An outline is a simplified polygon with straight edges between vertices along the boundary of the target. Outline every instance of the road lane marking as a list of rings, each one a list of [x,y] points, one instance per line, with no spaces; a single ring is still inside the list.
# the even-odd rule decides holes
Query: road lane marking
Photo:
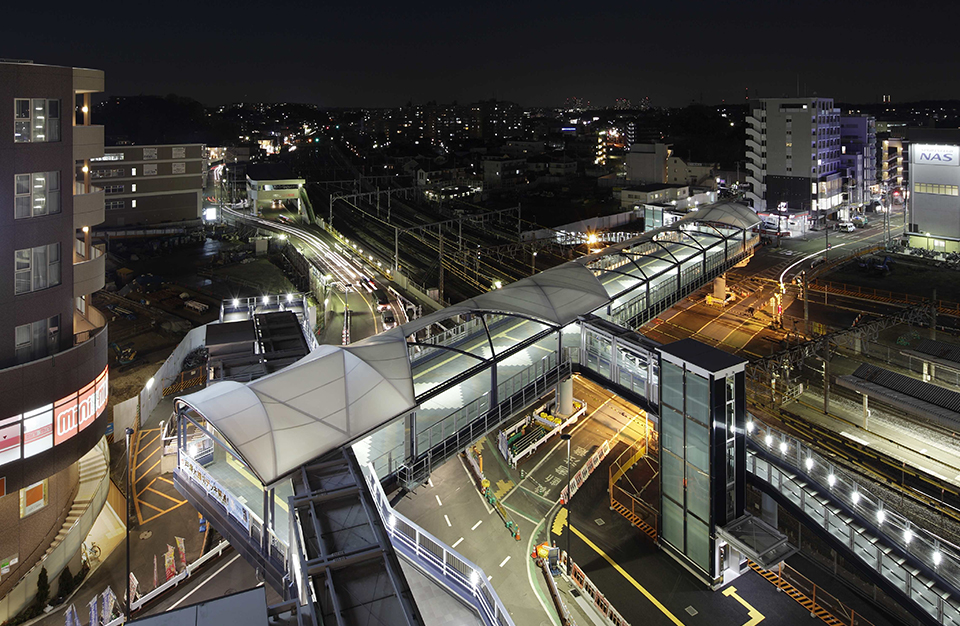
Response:
[[[453,543],[451,547],[454,548],[461,543],[464,539],[465,538],[461,537],[454,543]]]
[[[475,530],[481,523],[482,525],[483,520],[479,520],[478,522],[474,524],[471,528],[471,530]]]
[[[432,478],[428,478],[428,484],[431,488],[432,487],[434,486],[432,482]]]
[[[445,520],[448,526],[448,527],[452,527],[452,524],[449,519],[447,515],[444,515]]]
[[[435,495],[437,501],[439,506],[442,506],[442,502],[438,495]]]
[[[619,573],[649,600],[676,626],[684,626],[684,624],[668,609],[618,564],[578,530],[574,527],[570,526],[570,530],[576,535],[589,547],[604,559]]]
[[[173,610],[206,584],[239,558],[242,555],[238,554],[233,557],[233,558],[218,569],[209,577],[201,582],[193,589],[170,607],[168,610]]]
[[[725,596],[734,598],[738,602],[747,609],[749,620],[742,626],[754,626],[765,619],[764,615],[763,615],[738,595],[735,587],[731,586],[723,590],[722,593]]]
[[[506,563],[511,559],[511,556],[509,554],[499,565],[500,568],[503,568]]]

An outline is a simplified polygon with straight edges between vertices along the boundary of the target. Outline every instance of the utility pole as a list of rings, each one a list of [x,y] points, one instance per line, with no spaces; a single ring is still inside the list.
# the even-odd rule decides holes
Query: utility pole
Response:
[[[439,275],[438,296],[441,302],[443,301],[444,287],[444,276],[443,253],[443,235],[442,231],[443,227],[442,224],[438,227],[439,241]]]
[[[809,337],[811,333],[809,315],[809,308],[808,285],[806,271],[802,272],[801,271],[802,281],[804,315],[804,322],[805,334]]]
[[[829,415],[829,398],[830,380],[829,376],[830,346],[829,340],[825,341],[823,391],[823,411],[825,415]]]

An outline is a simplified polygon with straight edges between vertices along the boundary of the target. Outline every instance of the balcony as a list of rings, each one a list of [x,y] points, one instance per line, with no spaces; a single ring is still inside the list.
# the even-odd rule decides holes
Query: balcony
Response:
[[[760,180],[764,179],[765,169],[751,162],[747,162],[746,167],[748,174]]]
[[[104,91],[104,72],[101,70],[82,68],[73,68],[73,89],[75,93],[98,93]]]
[[[763,150],[762,149],[759,143],[749,138],[746,141],[746,145],[749,151],[751,151],[757,154],[761,154]]]
[[[86,296],[103,288],[105,284],[105,256],[102,250],[92,246],[88,252],[83,241],[77,239],[73,264],[74,276],[74,297]]]
[[[75,161],[81,161],[104,156],[104,127],[100,125],[77,125],[72,127],[73,131],[73,157]]]
[[[759,143],[761,140],[761,136],[759,131],[751,126],[747,126],[746,131],[747,135],[755,141]]]
[[[105,212],[104,193],[101,189],[87,193],[75,193],[73,197],[74,229],[80,229],[86,226],[91,226],[102,223],[105,218]]]
[[[753,176],[748,175],[746,178],[746,182],[752,185],[752,189],[756,192],[762,194],[764,186],[758,179]]]
[[[82,313],[78,310],[74,309],[74,347],[87,341],[95,335],[98,330],[106,326],[107,322],[105,316],[88,302],[86,306],[86,312]]]

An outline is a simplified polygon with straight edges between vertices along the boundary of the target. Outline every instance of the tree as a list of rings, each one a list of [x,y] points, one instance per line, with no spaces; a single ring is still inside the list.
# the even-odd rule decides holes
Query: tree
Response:
[[[47,572],[43,566],[38,576],[37,589],[37,594],[35,602],[38,606],[42,608],[49,598],[50,588]]]

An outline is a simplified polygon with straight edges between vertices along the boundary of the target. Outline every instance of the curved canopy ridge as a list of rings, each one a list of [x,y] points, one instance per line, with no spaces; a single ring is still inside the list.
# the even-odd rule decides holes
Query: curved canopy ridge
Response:
[[[557,327],[565,326],[579,317],[606,304],[610,300],[600,281],[591,270],[576,262],[569,262],[467,300],[402,325],[404,334],[409,335],[430,325],[456,316],[481,312],[491,312],[529,317]]]
[[[607,303],[609,299],[604,288],[592,271],[577,263],[567,263],[483,294],[463,303],[477,309],[524,315],[545,321],[556,326],[564,326],[574,321],[580,316],[590,312]]]
[[[283,370],[246,384],[225,381],[179,399],[197,411],[223,435],[264,484],[269,484],[312,459],[352,441],[416,406],[409,362],[402,333],[391,331],[347,347],[323,345],[304,358]]]
[[[749,229],[759,224],[761,220],[751,208],[735,202],[720,202],[704,206],[684,217],[680,222],[687,221],[715,222],[745,229]]]

